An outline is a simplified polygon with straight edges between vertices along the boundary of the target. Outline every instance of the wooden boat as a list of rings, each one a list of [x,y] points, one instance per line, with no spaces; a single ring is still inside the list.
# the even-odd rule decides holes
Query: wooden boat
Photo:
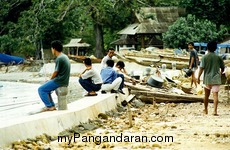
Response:
[[[171,102],[177,103],[186,102],[186,103],[191,102],[203,102],[203,95],[199,95],[187,94],[188,93],[183,94],[183,95],[170,92],[169,91],[168,89],[164,89],[156,88],[146,85],[136,84],[137,85],[132,85],[132,83],[126,82],[125,83],[125,84],[128,88],[130,92],[130,94],[135,94],[137,98],[147,103],[151,103],[155,102],[159,103],[164,102],[164,103]],[[213,99],[211,98],[210,97],[209,102],[213,102]]]
[[[188,68],[188,62],[177,61],[173,61],[162,59],[164,58],[154,59],[146,58],[142,57],[144,58],[137,57],[125,56],[125,57],[128,61],[132,61],[137,63],[138,64],[145,66],[149,66],[153,65],[158,66],[162,66],[162,64],[166,64],[166,68],[171,69],[172,69],[172,63],[176,63],[176,69],[179,69],[180,70],[184,68]]]
[[[126,57],[130,57],[143,58],[156,59],[160,59],[160,58],[164,60],[180,62],[187,62],[188,64],[189,60],[189,56],[176,56],[172,53],[170,54],[158,53],[154,54],[150,54],[134,53],[129,53],[125,54]]]
[[[77,62],[83,63],[81,62],[83,62],[85,58],[90,58],[93,64],[94,63],[101,63],[101,59],[95,57],[87,56],[80,56],[72,55],[68,55],[69,58]]]

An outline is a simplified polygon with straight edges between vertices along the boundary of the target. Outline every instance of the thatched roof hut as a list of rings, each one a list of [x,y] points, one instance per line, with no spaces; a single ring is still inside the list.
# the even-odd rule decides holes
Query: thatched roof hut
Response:
[[[118,32],[118,34],[125,35],[131,39],[137,39],[137,43],[141,43],[141,47],[143,48],[150,45],[155,47],[154,43],[158,43],[157,44],[158,47],[161,43],[163,47],[163,42],[161,41],[162,37],[162,33],[165,33],[168,29],[168,27],[174,23],[178,18],[184,14],[185,14],[185,9],[180,8],[176,7],[146,7],[142,8],[135,14],[136,18],[136,23],[131,24],[129,25],[125,28]],[[150,40],[145,41],[146,37],[150,38],[148,39]],[[142,39],[139,42],[138,39]]]
[[[69,43],[65,45],[62,46],[64,47],[68,47],[66,48],[75,47],[89,47],[90,45],[90,44],[83,42],[81,38],[77,38],[75,39],[71,39]]]
[[[71,39],[69,43],[65,45],[62,46],[68,48],[68,54],[71,55],[75,55],[79,56],[77,55],[82,55],[84,56],[86,52],[86,50],[89,46],[90,48],[90,44],[83,42],[84,41],[80,38],[74,38],[76,39]]]

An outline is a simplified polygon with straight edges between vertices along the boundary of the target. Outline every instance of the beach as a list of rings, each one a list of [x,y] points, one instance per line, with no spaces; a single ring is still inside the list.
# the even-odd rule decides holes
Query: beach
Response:
[[[58,141],[58,135],[55,137],[49,138],[49,140],[39,139],[15,142],[12,146],[16,149],[29,149],[27,148],[36,149],[42,148],[45,149],[49,148],[52,149],[127,149],[146,149],[191,150],[226,150],[230,149],[230,103],[226,96],[226,91],[222,88],[219,95],[220,101],[218,108],[218,112],[219,116],[212,116],[213,104],[209,103],[209,115],[203,115],[203,103],[199,102],[195,103],[166,103],[146,104],[142,104],[139,100],[134,98],[133,102],[131,103],[132,121],[132,127],[130,127],[127,106],[125,107],[119,106],[120,109],[114,110],[104,115],[107,117],[97,117],[99,118],[83,125],[76,125],[76,127],[72,129],[68,129],[59,135],[75,136],[76,133],[78,136],[75,141]],[[37,71],[32,72],[25,68],[23,70],[18,66],[11,66],[6,73],[6,68],[1,68],[0,81],[21,82],[41,84],[45,81],[44,73],[42,76],[39,68]],[[74,72],[71,77],[69,90],[73,91],[68,98],[69,101],[76,99],[75,91],[80,89],[77,80],[77,72]],[[95,138],[90,140],[86,140],[87,135]],[[115,136],[115,140],[112,139],[108,140],[110,136]],[[142,141],[143,137],[147,137],[147,141]],[[53,70],[47,67],[46,70]],[[97,139],[107,139],[103,141]],[[84,92],[82,88],[80,93]],[[49,73],[47,73],[48,78]]]

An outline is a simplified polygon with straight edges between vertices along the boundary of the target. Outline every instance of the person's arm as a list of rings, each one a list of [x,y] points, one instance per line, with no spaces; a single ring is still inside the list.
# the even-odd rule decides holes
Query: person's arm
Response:
[[[128,75],[128,74],[125,68],[122,69],[124,74]]]
[[[224,59],[220,58],[221,63],[220,66],[221,70],[221,74],[223,74],[225,69],[225,65],[223,60]]]
[[[101,62],[101,69],[102,69],[106,67],[107,56],[104,56]]]
[[[59,71],[54,71],[51,77],[51,79],[53,79],[57,76],[58,72]]]
[[[81,78],[83,74],[85,74],[86,71],[91,69],[92,67],[90,65],[89,67],[86,67],[86,68],[80,75]]]

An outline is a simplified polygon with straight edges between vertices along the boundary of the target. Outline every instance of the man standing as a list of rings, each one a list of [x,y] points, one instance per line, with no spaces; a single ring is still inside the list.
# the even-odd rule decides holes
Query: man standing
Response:
[[[193,42],[189,42],[188,44],[188,48],[190,52],[189,68],[190,70],[191,68],[192,72],[191,87],[192,87],[194,81],[194,83],[197,88],[197,84],[195,76],[195,71],[197,70],[198,66],[198,61],[197,63],[198,56],[197,52],[194,48],[194,44]]]
[[[221,74],[223,73],[224,69],[224,64],[223,59],[219,56],[216,55],[214,51],[217,49],[217,43],[213,41],[207,44],[208,53],[202,57],[201,63],[200,66],[200,70],[198,76],[197,82],[200,83],[200,77],[204,70],[204,77],[203,82],[205,86],[204,88],[205,92],[204,103],[204,113],[207,114],[208,114],[208,100],[210,95],[210,91],[212,91],[214,100],[214,110],[213,115],[219,115],[217,114],[218,96],[219,89],[221,82]]]
[[[64,86],[68,86],[69,82],[70,72],[70,62],[68,56],[66,56],[63,52],[62,54],[63,46],[60,41],[56,40],[51,43],[51,50],[53,55],[56,56],[55,65],[55,69],[49,81],[48,81],[42,85],[38,88],[38,92],[41,99],[45,105],[47,107],[42,110],[43,111],[51,111],[56,110],[56,109],[55,105],[51,96],[51,92],[55,90],[59,87]]]
[[[92,67],[92,63],[90,58],[86,58],[84,61],[84,63],[86,67],[86,68],[82,73],[80,76],[79,81],[79,82],[84,89],[89,93],[84,96],[95,96],[98,94],[94,91],[99,91],[101,89],[102,81],[100,74],[95,70]]]

